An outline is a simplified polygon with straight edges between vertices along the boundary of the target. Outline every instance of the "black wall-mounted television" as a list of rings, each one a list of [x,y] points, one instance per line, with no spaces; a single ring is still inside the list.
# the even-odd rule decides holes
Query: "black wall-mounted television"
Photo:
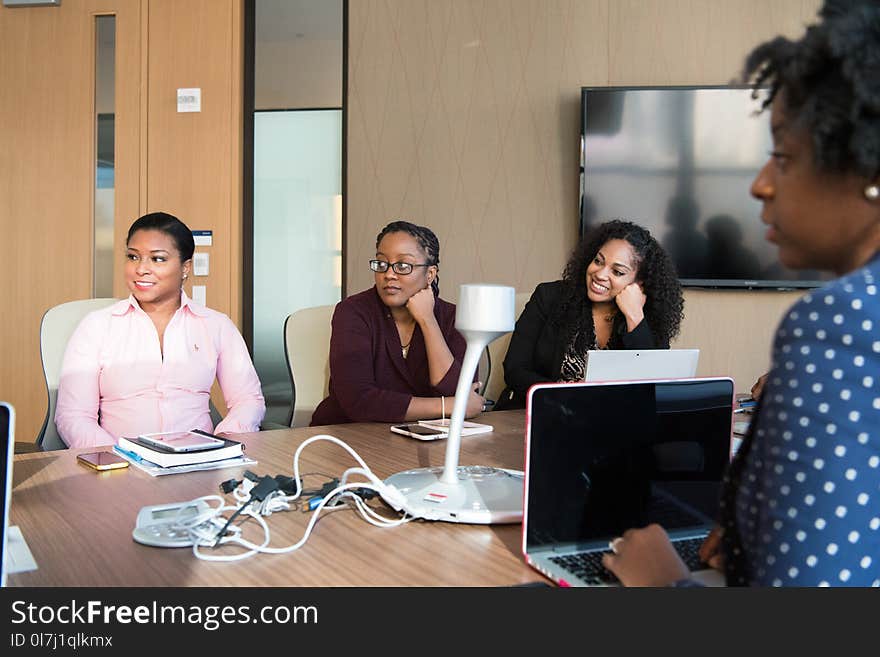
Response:
[[[817,287],[833,277],[816,271],[796,271],[784,267],[778,259],[776,246],[763,239],[767,227],[760,221],[760,203],[749,195],[750,184],[773,148],[769,131],[769,112],[756,114],[761,102],[753,98],[750,87],[582,87],[581,180],[580,226],[582,235],[591,225],[615,218],[628,219],[648,229],[672,256],[683,286],[784,289]]]

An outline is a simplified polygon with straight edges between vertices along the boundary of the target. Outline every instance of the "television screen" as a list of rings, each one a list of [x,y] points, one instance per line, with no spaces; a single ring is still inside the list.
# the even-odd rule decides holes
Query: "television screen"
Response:
[[[799,288],[816,287],[832,275],[785,268],[778,260],[776,246],[763,239],[767,227],[760,220],[761,204],[748,193],[754,176],[765,163],[772,146],[769,130],[769,112],[755,114],[761,104],[746,87],[582,88],[581,185],[581,233],[596,223],[616,218],[630,220],[648,229],[672,256],[683,286]]]

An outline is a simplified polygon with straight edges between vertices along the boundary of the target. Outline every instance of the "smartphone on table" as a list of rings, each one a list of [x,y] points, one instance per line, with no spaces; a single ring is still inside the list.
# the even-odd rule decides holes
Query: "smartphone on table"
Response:
[[[129,463],[127,460],[110,451],[99,451],[97,452],[84,453],[77,455],[77,460],[81,463],[96,470],[101,471],[128,467]]]
[[[221,447],[226,444],[223,440],[206,434],[192,431],[184,431],[180,432],[167,432],[138,435],[139,440],[164,451],[179,452],[186,452],[207,450]]]
[[[418,439],[427,441],[440,439],[448,437],[448,432],[440,429],[425,426],[418,424],[402,424],[390,426],[392,432]]]

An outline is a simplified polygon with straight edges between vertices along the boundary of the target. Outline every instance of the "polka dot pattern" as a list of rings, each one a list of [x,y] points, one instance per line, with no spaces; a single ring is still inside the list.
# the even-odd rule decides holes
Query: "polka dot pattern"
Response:
[[[865,267],[801,298],[784,318],[775,337],[772,368],[750,435],[744,440],[726,476],[721,514],[728,583],[734,585],[785,586],[880,586],[880,392],[874,379],[880,380],[880,297],[877,293],[880,264],[880,254]]]

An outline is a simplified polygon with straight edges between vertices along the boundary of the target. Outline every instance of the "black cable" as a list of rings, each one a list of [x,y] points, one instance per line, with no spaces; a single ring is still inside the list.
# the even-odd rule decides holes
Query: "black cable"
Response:
[[[218,534],[213,547],[217,547],[222,539],[225,535],[226,531],[234,519],[238,517],[244,509],[248,507],[253,501],[262,501],[270,494],[275,491],[279,490],[279,484],[273,477],[265,476],[257,479],[257,484],[252,490],[249,499],[237,509],[231,517],[227,521]],[[254,478],[253,473],[246,471],[245,476],[250,479]]]
[[[253,495],[241,506],[240,506],[228,520],[218,534],[215,542],[212,547],[217,548],[221,540],[225,535],[227,530],[230,525],[240,514],[244,509],[254,501]]]

